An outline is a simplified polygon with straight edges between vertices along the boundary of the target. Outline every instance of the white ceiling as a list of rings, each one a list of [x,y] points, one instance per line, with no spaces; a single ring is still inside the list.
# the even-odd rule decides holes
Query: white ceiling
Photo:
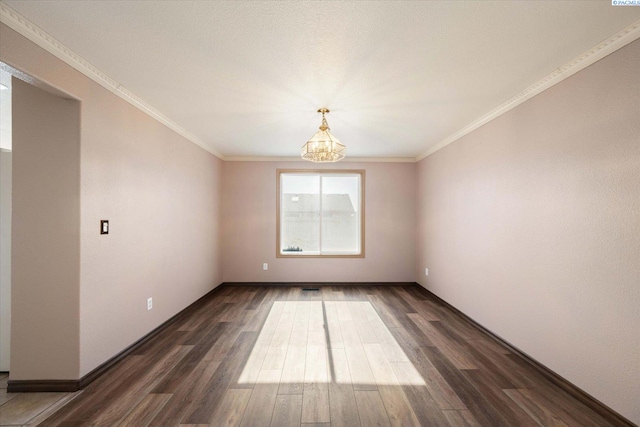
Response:
[[[333,134],[347,146],[348,157],[419,157],[490,111],[639,19],[640,7],[613,7],[610,1],[449,1],[377,2],[169,1],[8,1],[4,2],[216,152],[226,158],[258,156],[298,156],[300,148],[320,125],[319,106],[332,109],[327,118]]]

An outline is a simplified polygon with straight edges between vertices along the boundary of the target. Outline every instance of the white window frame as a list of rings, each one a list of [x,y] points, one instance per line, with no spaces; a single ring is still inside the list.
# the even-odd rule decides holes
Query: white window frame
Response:
[[[325,170],[321,169],[317,170],[281,169],[277,169],[276,175],[276,258],[365,258],[365,170],[346,170],[337,169]],[[304,252],[298,253],[283,253],[281,250],[281,204],[282,200],[281,189],[281,175],[292,174],[298,175],[303,174],[323,176],[330,176],[359,175],[360,181],[360,201],[358,212],[360,216],[360,243],[360,251],[356,254],[317,253],[305,254]],[[320,232],[320,240],[322,235]]]

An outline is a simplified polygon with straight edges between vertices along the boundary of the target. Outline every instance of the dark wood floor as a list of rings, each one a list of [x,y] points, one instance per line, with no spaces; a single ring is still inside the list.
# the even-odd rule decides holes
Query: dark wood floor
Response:
[[[145,426],[210,425],[283,426],[289,425],[362,426],[384,425],[465,426],[604,426],[613,425],[538,374],[528,363],[461,318],[417,286],[322,286],[319,292],[303,292],[300,286],[223,286],[196,304],[186,315],[132,353],[87,387],[80,395],[45,421],[41,426],[118,425]]]

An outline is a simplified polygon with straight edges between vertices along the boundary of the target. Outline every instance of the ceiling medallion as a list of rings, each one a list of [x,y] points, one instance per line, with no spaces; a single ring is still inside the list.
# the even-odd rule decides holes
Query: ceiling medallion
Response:
[[[344,158],[346,154],[346,147],[336,138],[329,132],[330,129],[326,120],[325,114],[330,112],[329,109],[322,108],[317,111],[322,114],[322,122],[318,132],[316,132],[310,140],[306,142],[302,148],[302,158],[309,161],[316,162],[335,162]]]

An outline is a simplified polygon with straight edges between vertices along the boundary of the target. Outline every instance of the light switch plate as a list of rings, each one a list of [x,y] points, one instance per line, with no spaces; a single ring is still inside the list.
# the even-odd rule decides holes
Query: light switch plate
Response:
[[[109,221],[107,220],[101,220],[100,223],[100,234],[109,234]]]

